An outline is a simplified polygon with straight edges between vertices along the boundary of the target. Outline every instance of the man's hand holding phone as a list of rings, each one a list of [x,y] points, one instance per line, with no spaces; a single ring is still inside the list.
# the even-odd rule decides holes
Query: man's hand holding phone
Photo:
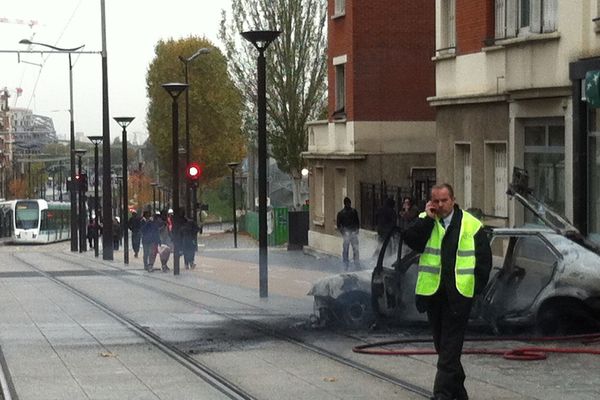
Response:
[[[435,219],[437,214],[437,209],[433,202],[432,201],[428,201],[425,207],[425,211],[427,216],[431,218]]]

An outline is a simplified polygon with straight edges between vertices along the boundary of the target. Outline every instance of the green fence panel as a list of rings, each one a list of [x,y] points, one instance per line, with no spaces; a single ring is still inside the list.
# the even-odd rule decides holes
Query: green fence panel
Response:
[[[272,231],[267,237],[267,242],[268,246],[279,246],[287,243],[289,234],[288,215],[288,208],[273,208],[270,212],[272,219]],[[259,240],[258,229],[258,212],[249,211],[245,213],[243,225],[245,230],[250,236],[256,240]],[[270,218],[268,214],[267,218]]]
[[[269,236],[269,245],[274,246],[278,246],[287,243],[288,239],[288,208],[272,208],[273,228],[271,233]]]

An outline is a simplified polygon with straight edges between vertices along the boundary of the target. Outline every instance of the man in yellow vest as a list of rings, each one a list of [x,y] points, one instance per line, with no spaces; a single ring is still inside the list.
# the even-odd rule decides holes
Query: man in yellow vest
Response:
[[[437,370],[433,390],[435,400],[468,400],[468,395],[464,386],[465,374],[460,360],[465,332],[474,296],[480,293],[488,281],[492,259],[489,241],[480,221],[456,205],[452,187],[445,183],[434,186],[431,191],[431,198],[422,214],[403,234],[403,239],[412,249],[421,253],[416,287],[417,307],[420,312],[426,312],[433,332],[434,345],[438,354]]]

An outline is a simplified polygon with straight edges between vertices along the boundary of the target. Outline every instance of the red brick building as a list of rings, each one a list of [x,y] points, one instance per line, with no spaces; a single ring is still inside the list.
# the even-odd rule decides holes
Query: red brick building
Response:
[[[329,21],[328,76],[329,89],[328,120],[309,123],[309,149],[304,155],[309,162],[311,202],[311,226],[309,234],[309,245],[324,251],[339,254],[339,239],[335,230],[335,216],[342,207],[342,199],[347,195],[359,211],[363,228],[371,230],[374,211],[385,192],[394,197],[410,194],[417,197],[424,197],[435,180],[435,111],[428,105],[427,98],[435,95],[435,67],[431,59],[435,52],[435,1],[418,2],[406,0],[382,0],[375,2],[367,2],[348,0],[328,0]]]

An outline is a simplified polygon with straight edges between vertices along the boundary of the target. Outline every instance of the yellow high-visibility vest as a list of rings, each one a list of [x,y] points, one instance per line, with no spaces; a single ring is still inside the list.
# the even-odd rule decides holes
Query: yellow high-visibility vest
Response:
[[[465,297],[472,298],[474,294],[475,282],[475,244],[474,237],[483,224],[476,218],[464,210],[461,223],[456,257],[455,272],[456,287],[459,293]],[[441,253],[442,240],[445,234],[445,230],[436,218],[433,229],[424,251],[419,258],[418,274],[416,288],[416,294],[420,295],[429,296],[435,294],[439,287],[441,280],[441,270],[442,266]],[[419,217],[424,218],[426,214],[422,213]]]

